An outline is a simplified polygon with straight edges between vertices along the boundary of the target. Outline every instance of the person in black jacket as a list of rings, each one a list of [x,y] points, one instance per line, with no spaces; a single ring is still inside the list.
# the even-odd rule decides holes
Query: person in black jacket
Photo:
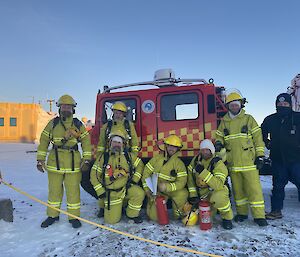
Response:
[[[271,212],[266,215],[266,219],[278,219],[282,218],[283,201],[285,196],[284,188],[289,181],[295,184],[298,189],[298,198],[300,202],[300,113],[292,111],[292,106],[291,95],[285,93],[277,95],[276,102],[276,110],[277,112],[266,117],[261,125],[263,137],[266,146],[270,151],[270,158],[272,163],[273,186],[271,200]]]

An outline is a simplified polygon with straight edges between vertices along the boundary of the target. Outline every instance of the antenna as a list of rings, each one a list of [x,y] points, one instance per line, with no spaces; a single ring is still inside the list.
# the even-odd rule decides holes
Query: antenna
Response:
[[[52,105],[55,100],[53,99],[48,99],[47,102],[49,102],[50,112],[52,112]]]

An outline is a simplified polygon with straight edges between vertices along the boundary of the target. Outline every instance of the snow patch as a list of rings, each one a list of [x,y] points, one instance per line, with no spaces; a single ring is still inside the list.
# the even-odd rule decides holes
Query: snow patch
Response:
[[[197,255],[190,253],[185,253],[140,241],[97,228],[85,223],[80,229],[73,229],[65,215],[60,215],[60,221],[45,229],[40,228],[40,224],[46,217],[46,207],[33,201],[2,184],[0,188],[0,198],[9,198],[13,201],[14,213],[14,223],[8,223],[0,219],[0,233],[1,257],[36,256],[40,257],[57,256],[115,256],[180,256],[191,257]],[[106,225],[109,227],[133,234],[137,236],[168,244],[223,256],[262,256],[266,257],[277,256],[300,256],[299,242],[300,238],[300,218],[299,213],[300,205],[297,198],[297,190],[294,185],[288,184],[286,190],[286,196],[283,213],[284,217],[282,220],[269,221],[269,226],[261,228],[254,223],[251,217],[243,223],[234,223],[234,228],[228,232],[222,229],[218,215],[214,220],[213,230],[207,231],[201,231],[198,226],[184,227],[181,222],[172,220],[169,225],[161,226],[151,221],[146,220],[145,209],[142,213],[145,219],[143,223],[138,225],[131,222],[125,217],[117,225]],[[25,151],[35,151],[38,146],[31,144],[0,144],[0,168],[6,181],[34,196],[46,202],[48,190],[47,175],[37,171],[35,167],[36,161],[35,153]],[[95,200],[82,190],[81,196],[82,202],[81,217],[103,225],[103,220],[96,217],[98,206]],[[270,209],[270,198],[272,183],[270,176],[262,176],[261,180],[267,208]],[[67,208],[63,204],[63,209]]]

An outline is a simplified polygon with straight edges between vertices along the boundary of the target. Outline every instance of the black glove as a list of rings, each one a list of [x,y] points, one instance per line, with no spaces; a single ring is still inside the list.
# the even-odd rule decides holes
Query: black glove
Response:
[[[38,159],[37,164],[36,166],[39,171],[43,173],[45,172],[45,161],[41,161],[39,160]]]
[[[216,141],[215,144],[215,152],[220,152],[222,148],[224,148],[223,144],[219,141]]]
[[[89,171],[90,167],[90,161],[88,160],[82,160],[82,162],[80,168],[82,172],[86,172]]]
[[[256,157],[254,164],[255,164],[258,170],[262,169],[262,168],[264,164],[264,157],[263,156],[260,156]]]
[[[97,199],[104,199],[106,196],[106,192],[105,192],[97,197],[99,198]]]
[[[201,173],[204,169],[204,166],[199,163],[195,166],[195,170],[197,173]]]
[[[188,202],[193,205],[197,205],[199,202],[199,201],[198,197],[190,197],[189,199],[188,197]]]

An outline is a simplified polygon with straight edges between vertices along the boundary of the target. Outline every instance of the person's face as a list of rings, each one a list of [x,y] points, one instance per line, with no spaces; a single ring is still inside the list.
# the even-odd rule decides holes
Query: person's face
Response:
[[[286,107],[290,107],[290,104],[288,102],[282,101],[284,102],[279,102],[278,101],[277,106]]]
[[[71,117],[73,113],[73,106],[68,104],[61,104],[60,109],[61,114],[62,116],[68,118],[66,117]]]
[[[125,113],[119,110],[113,110],[113,119],[117,121],[120,121],[124,119],[125,115]]]
[[[112,140],[111,143],[111,151],[115,153],[118,153],[116,152],[120,153],[122,151],[122,147],[123,143]]]
[[[283,101],[282,102],[278,102],[276,106],[276,110],[278,114],[279,115],[283,117],[288,115],[292,112],[292,108],[289,102]]]
[[[238,114],[241,108],[240,104],[232,102],[230,104],[229,102],[228,108],[230,112],[234,115]]]
[[[178,147],[170,145],[166,145],[166,150],[169,156],[171,156],[177,152],[178,151]]]
[[[212,157],[212,153],[211,153],[210,149],[204,148],[205,149],[200,149],[200,153],[203,159],[206,160],[210,159]]]

